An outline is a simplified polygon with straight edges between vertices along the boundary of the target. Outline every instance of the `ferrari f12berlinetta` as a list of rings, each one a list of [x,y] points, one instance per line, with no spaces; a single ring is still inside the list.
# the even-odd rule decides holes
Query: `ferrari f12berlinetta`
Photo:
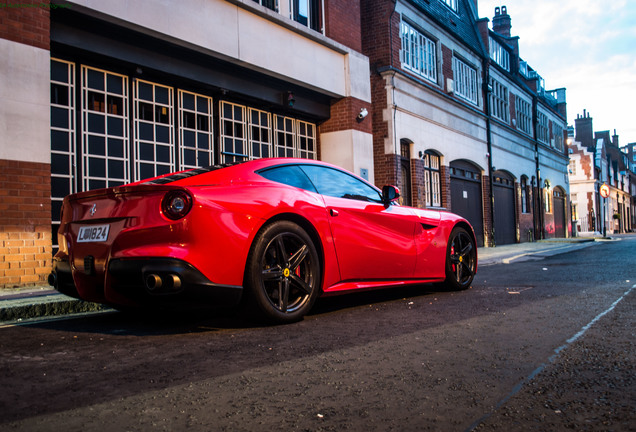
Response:
[[[414,208],[398,205],[399,190],[393,186],[386,186],[381,190],[349,172],[323,162],[288,158],[282,159],[264,159],[179,172],[118,187],[72,194],[64,199],[58,236],[59,250],[55,256],[49,283],[61,292],[81,299],[125,308],[158,304],[171,305],[181,302],[205,302],[211,305],[241,305],[271,321],[283,323],[299,320],[309,311],[318,296],[369,289],[410,284],[441,283],[453,290],[469,288],[477,268],[477,253],[474,231],[465,219],[446,211]]]

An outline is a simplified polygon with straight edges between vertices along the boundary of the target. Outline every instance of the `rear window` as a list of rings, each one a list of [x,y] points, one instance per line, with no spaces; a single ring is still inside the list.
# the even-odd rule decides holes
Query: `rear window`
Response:
[[[221,164],[207,167],[199,168],[183,172],[173,174],[163,177],[151,180],[144,183],[145,184],[153,184],[158,185],[167,184],[176,181],[195,176],[197,175],[214,171],[231,166],[237,165],[244,162],[235,162],[233,163]]]
[[[287,165],[268,169],[259,172],[260,175],[272,181],[303,189],[315,193],[317,192],[305,173],[296,165]]]

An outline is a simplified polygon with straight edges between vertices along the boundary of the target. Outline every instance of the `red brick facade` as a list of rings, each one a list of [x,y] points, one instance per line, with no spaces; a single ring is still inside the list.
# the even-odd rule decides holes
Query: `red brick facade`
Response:
[[[52,253],[51,238],[50,164],[4,160],[0,160],[0,221],[0,288],[6,288],[44,282],[50,270]]]
[[[360,19],[360,6],[359,2],[353,2],[346,0],[331,0],[324,3],[325,9],[325,27],[327,31],[326,36],[349,47],[361,53],[362,41]]]
[[[48,50],[50,50],[50,10],[47,2],[36,0],[7,1],[0,9],[0,38]]]
[[[333,102],[331,106],[330,115],[330,119],[320,125],[320,133],[324,133],[345,130],[357,130],[368,133],[372,133],[372,116],[370,115],[358,122],[358,116],[362,108],[366,109],[368,113],[372,112],[371,104],[352,97],[348,97]]]

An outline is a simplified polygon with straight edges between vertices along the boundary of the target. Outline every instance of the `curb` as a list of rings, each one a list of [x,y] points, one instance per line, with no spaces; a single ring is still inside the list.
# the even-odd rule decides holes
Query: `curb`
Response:
[[[94,312],[111,309],[104,305],[80,300],[52,291],[53,292],[49,294],[33,296],[31,291],[26,291],[23,298],[2,299],[0,296],[0,323],[4,323],[17,322],[34,318],[51,317],[79,313]]]

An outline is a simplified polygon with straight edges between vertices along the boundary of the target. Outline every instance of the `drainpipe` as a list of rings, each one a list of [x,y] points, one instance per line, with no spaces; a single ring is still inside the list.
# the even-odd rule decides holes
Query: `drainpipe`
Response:
[[[489,182],[489,198],[491,214],[491,220],[490,243],[492,247],[496,247],[495,238],[495,204],[493,188],[493,182],[494,178],[493,171],[493,155],[492,150],[491,127],[490,95],[492,90],[489,84],[489,58],[483,58],[483,80],[485,99],[486,124],[488,160]]]
[[[539,156],[539,143],[537,130],[538,128],[538,105],[537,96],[533,96],[533,129],[535,149],[535,161],[536,169],[538,204],[537,209],[538,213],[539,231],[540,236],[539,239],[544,239],[545,237],[544,208],[543,201],[543,189],[541,185],[541,180]],[[537,228],[535,224],[535,233],[537,232]],[[532,219],[536,222],[536,217]]]

